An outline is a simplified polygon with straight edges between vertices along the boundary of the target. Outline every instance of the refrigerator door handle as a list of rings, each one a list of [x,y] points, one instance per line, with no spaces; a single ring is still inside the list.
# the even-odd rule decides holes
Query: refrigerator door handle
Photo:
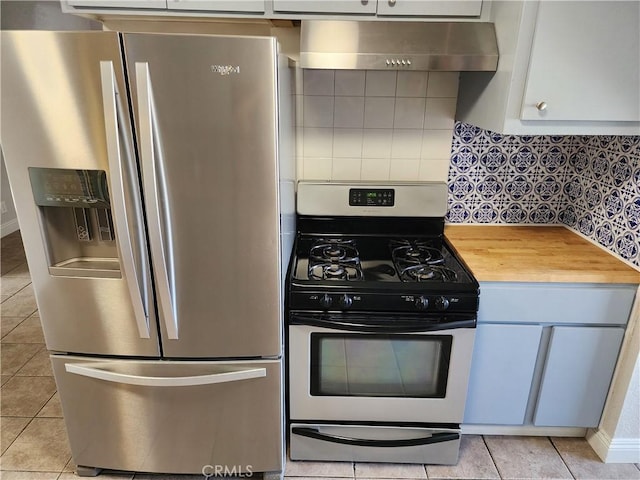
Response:
[[[170,266],[172,258],[165,248],[171,249],[171,239],[169,234],[166,239],[163,233],[163,224],[168,227],[169,219],[168,202],[164,201],[164,211],[160,207],[159,193],[166,191],[161,157],[157,163],[156,158],[161,156],[161,149],[158,143],[158,133],[155,118],[155,109],[148,63],[144,62],[135,62],[138,103],[140,151],[142,163],[144,191],[148,215],[149,239],[151,254],[156,275],[156,290],[162,312],[161,313],[167,332],[168,339],[178,339],[178,326],[174,300],[171,287],[173,276],[173,270]],[[163,212],[165,217],[163,222]]]
[[[113,64],[111,61],[101,61],[100,65],[107,152],[109,166],[112,208],[114,212],[113,216],[117,241],[120,249],[120,258],[140,338],[150,338],[150,329],[146,301],[146,294],[140,284],[141,278],[135,262],[132,242],[129,231],[128,213],[126,203],[123,167],[121,155],[121,147],[127,148],[125,139],[122,146],[120,140],[121,111],[118,107],[118,93]],[[131,161],[131,151],[128,147],[128,157],[125,161]],[[142,218],[140,212],[138,218]],[[142,281],[144,285],[144,276]]]
[[[220,383],[227,383],[237,381],[266,377],[266,368],[254,368],[202,375],[175,377],[159,377],[125,374],[95,367],[102,366],[112,369],[114,362],[112,361],[108,363],[92,363],[91,367],[86,364],[75,364],[71,363],[65,364],[65,370],[70,373],[101,380],[123,384],[153,387],[170,387],[189,386],[208,385]]]

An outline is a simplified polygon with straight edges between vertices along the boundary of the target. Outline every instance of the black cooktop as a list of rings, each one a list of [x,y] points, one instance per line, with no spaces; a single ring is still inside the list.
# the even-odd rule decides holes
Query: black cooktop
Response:
[[[302,234],[298,237],[295,250],[295,265],[292,271],[292,279],[302,281],[307,281],[317,285],[351,285],[354,289],[375,287],[378,282],[404,284],[405,288],[413,289],[409,284],[420,283],[419,289],[437,288],[443,284],[474,284],[470,274],[456,257],[451,248],[442,237],[406,237],[373,236],[307,235]]]
[[[386,224],[378,219],[371,222],[371,229],[368,220],[357,219],[333,221],[317,219],[313,222],[298,222],[304,229],[298,232],[289,269],[288,290],[289,309],[305,311],[354,311],[442,313],[477,312],[479,287],[473,275],[441,232],[439,220],[435,225],[423,221],[399,220]]]

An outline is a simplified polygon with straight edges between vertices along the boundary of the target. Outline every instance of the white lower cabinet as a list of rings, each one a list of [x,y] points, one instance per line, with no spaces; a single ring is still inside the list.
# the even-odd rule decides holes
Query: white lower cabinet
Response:
[[[596,427],[600,420],[615,368],[635,294],[636,285],[520,284],[518,283],[481,283],[480,308],[465,414],[463,424],[475,425],[554,427]]]
[[[531,388],[542,331],[542,327],[538,325],[478,325],[476,332],[475,348],[467,398],[464,423],[483,424],[518,425],[524,424],[527,404]]]
[[[600,419],[617,360],[624,333],[624,328],[608,327],[571,327],[552,327],[551,336],[535,411],[533,425],[540,426],[597,427]]]

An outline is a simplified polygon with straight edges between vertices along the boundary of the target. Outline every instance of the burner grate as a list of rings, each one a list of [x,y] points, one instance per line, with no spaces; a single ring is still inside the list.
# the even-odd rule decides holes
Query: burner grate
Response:
[[[389,245],[391,250],[392,258],[394,265],[398,271],[401,281],[408,282],[451,282],[456,281],[457,277],[456,272],[444,266],[445,259],[442,253],[439,249],[429,246],[428,241],[418,240],[406,240],[391,240]]]
[[[315,241],[310,250],[308,272],[309,278],[315,280],[340,280],[344,281],[363,280],[363,274],[358,251],[354,239],[330,238],[322,238]]]

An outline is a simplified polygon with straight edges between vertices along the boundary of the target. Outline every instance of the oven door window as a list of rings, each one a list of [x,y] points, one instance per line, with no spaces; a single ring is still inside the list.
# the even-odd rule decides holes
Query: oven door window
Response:
[[[452,339],[451,335],[400,335],[311,333],[311,395],[318,396],[402,397],[445,398]]]

